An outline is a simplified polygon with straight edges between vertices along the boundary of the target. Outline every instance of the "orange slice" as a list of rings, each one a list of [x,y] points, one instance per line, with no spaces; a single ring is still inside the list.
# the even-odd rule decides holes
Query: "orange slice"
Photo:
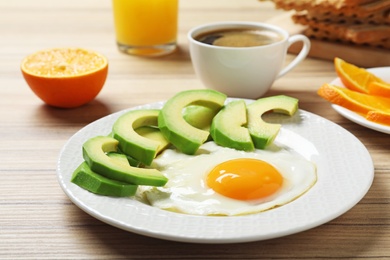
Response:
[[[368,87],[368,90],[370,94],[379,96],[388,97],[390,98],[390,84],[385,82],[371,82]]]
[[[49,105],[64,108],[71,108],[80,106],[89,102],[95,98],[101,90],[105,82],[108,71],[108,61],[104,56],[95,52],[79,48],[57,48],[39,51],[26,57],[21,64],[21,71],[27,83],[35,94],[43,101]]]
[[[349,89],[363,93],[369,93],[368,86],[373,82],[383,82],[383,80],[363,68],[360,68],[341,59],[336,57],[334,60],[335,70],[343,84]]]
[[[390,113],[390,98],[387,98],[378,96],[374,96],[362,93],[357,92],[346,88],[336,86],[329,84],[324,84],[317,92],[320,96],[334,104],[336,104],[353,111],[365,115],[371,111],[379,111],[385,113]]]
[[[369,111],[366,116],[366,118],[367,120],[382,124],[386,125],[390,125],[390,113],[387,113],[379,111]]]

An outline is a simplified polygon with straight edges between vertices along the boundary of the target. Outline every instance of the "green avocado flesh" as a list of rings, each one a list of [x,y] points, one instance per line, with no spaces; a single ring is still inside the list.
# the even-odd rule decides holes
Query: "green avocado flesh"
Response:
[[[186,121],[183,116],[183,109],[191,105],[197,105],[207,107],[215,111],[219,111],[223,105],[226,99],[226,95],[217,91],[206,89],[194,90],[184,91],[179,93],[167,101],[161,110],[158,117],[158,126],[166,139],[182,152],[186,154],[194,154],[198,149],[209,137],[209,132],[205,130],[199,129],[193,126]],[[193,120],[197,120],[194,117]]]
[[[132,157],[146,165],[150,165],[157,153],[166,148],[169,143],[160,132],[160,131],[157,127],[157,121],[160,110],[131,110],[118,118],[113,125],[112,132],[113,137],[119,141],[119,147],[122,152]],[[154,127],[154,129],[144,129],[141,127]]]
[[[138,186],[119,181],[113,180],[105,177],[92,171],[86,162],[83,162],[73,173],[71,181],[77,185],[93,193],[101,195],[116,197],[126,197],[135,195]],[[126,156],[122,154],[112,154],[108,156],[112,158],[118,158],[117,161],[124,160],[123,163],[127,162]]]
[[[183,117],[187,123],[196,128],[208,131],[210,130],[211,124],[214,117],[218,112],[218,110],[216,109],[211,108],[203,106],[200,106],[193,105],[186,107],[183,112]]]
[[[253,150],[254,146],[248,129],[243,125],[247,125],[247,115],[246,104],[244,100],[237,100],[231,102],[224,106],[214,118],[211,126],[210,133],[215,143],[222,146],[246,151]]]
[[[298,107],[298,99],[293,98],[288,96],[281,95],[275,96],[263,98],[259,99],[252,103],[247,106],[248,120],[248,124],[247,126],[255,147],[255,148],[259,149],[263,149],[271,143],[272,143],[275,138],[279,132],[281,125],[279,124],[271,124],[263,121],[262,116],[265,112],[272,111],[278,113],[286,114],[291,116],[297,111]]]
[[[168,180],[158,170],[133,167],[128,164],[124,163],[109,157],[106,153],[117,152],[119,141],[111,137],[105,136],[96,136],[86,141],[83,145],[83,155],[84,159],[92,171],[111,179],[137,185],[161,186],[165,185]]]
[[[170,144],[168,140],[164,137],[158,127],[148,126],[143,126],[136,129],[135,130],[139,135],[149,139],[157,141],[159,143],[159,147],[157,149],[157,154],[166,149]]]

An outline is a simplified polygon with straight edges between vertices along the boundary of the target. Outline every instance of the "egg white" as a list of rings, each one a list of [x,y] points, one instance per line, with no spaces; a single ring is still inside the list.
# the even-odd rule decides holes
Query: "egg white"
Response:
[[[277,207],[281,206],[294,200],[303,194],[313,186],[317,180],[316,168],[314,164],[306,159],[290,150],[277,147],[265,150],[257,150],[250,152],[239,151],[234,149],[219,146],[212,141],[203,144],[195,155],[187,155],[172,149],[168,149],[156,158],[151,166],[161,171],[169,180],[167,184],[163,187],[140,187],[138,197],[144,197],[152,206],[167,210],[188,214],[197,215],[215,215],[230,216],[257,213]],[[221,163],[236,158],[252,158],[265,161],[272,165],[280,172],[284,179],[283,185],[277,192],[270,196],[259,200],[247,201],[232,199],[217,193],[206,185],[206,177],[212,168]]]

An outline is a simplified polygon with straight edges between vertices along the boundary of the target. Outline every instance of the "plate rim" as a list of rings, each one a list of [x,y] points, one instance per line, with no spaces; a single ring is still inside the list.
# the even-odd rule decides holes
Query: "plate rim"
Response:
[[[331,107],[338,113],[342,116],[351,121],[362,126],[382,133],[389,134],[390,134],[390,126],[383,125],[375,122],[370,121],[365,118],[359,114],[353,111],[343,107],[335,104],[331,104]],[[377,75],[378,72],[388,70],[388,73],[390,73],[390,67],[375,67],[373,68],[368,68],[367,70]],[[345,87],[345,86],[341,81],[340,77],[338,77],[334,79],[329,83],[331,84],[343,87]]]
[[[299,109],[299,113],[322,121],[346,135],[355,141],[360,146],[360,150],[365,156],[370,172],[365,184],[365,188],[351,201],[343,209],[328,215],[318,220],[311,222],[310,225],[298,225],[288,229],[268,234],[260,234],[258,233],[225,237],[221,236],[206,234],[207,233],[189,235],[184,233],[174,232],[164,232],[156,228],[149,228],[136,226],[132,226],[117,219],[115,217],[104,215],[95,207],[86,204],[85,199],[77,198],[67,186],[71,180],[66,180],[62,170],[63,156],[76,136],[79,136],[91,128],[93,129],[94,124],[98,124],[108,120],[113,120],[126,111],[148,107],[162,106],[163,102],[158,102],[138,106],[119,111],[101,118],[85,126],[69,138],[61,150],[57,164],[57,175],[60,186],[71,201],[82,210],[93,217],[105,223],[127,231],[146,236],[173,241],[196,243],[211,243],[215,244],[247,242],[265,240],[289,235],[310,229],[316,227],[332,220],[343,214],[357,204],[365,195],[371,187],[374,177],[374,167],[372,159],[366,147],[352,134],[340,126],[322,117],[307,111]],[[211,221],[218,225],[215,218],[221,219],[221,217],[213,217],[193,216],[170,212],[154,208],[151,212],[159,218],[165,218],[175,216],[187,223],[201,219],[204,221]],[[258,216],[274,215],[275,210],[271,210],[266,212],[244,216],[222,217],[225,220],[217,222],[231,223],[235,222],[236,225],[240,221],[251,221],[258,220]],[[292,202],[279,208],[284,208],[294,203]],[[91,193],[86,196],[99,196]],[[150,208],[154,207],[143,205]],[[100,196],[99,199],[104,199]],[[231,220],[238,220],[237,222]]]

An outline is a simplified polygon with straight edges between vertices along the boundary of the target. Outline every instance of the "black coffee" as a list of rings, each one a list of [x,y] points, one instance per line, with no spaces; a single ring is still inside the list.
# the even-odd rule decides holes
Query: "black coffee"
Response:
[[[216,31],[209,32],[201,34],[194,39],[201,42],[207,44],[218,46],[231,47],[251,47],[258,46],[267,45],[283,40],[283,36],[273,31],[269,30],[260,30],[248,29],[242,28],[244,29],[228,29]]]

